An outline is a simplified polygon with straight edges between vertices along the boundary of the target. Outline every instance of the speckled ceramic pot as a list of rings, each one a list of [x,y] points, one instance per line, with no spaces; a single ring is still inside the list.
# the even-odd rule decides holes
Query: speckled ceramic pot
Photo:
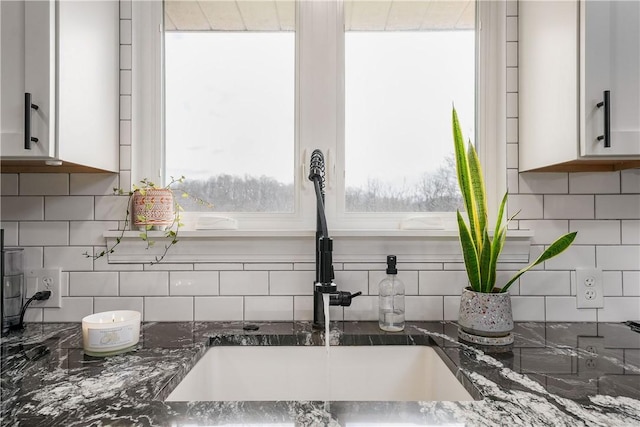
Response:
[[[513,329],[513,319],[510,295],[508,292],[502,293],[480,293],[474,291],[468,287],[462,291],[461,297],[458,322],[459,327],[464,331],[470,334],[487,337],[498,337],[507,336]]]
[[[132,203],[133,219],[134,226],[140,230],[144,230],[147,225],[152,226],[152,229],[160,230],[164,230],[173,224],[175,218],[174,211],[173,192],[169,189],[146,189],[144,195],[140,194],[137,190],[134,194]]]

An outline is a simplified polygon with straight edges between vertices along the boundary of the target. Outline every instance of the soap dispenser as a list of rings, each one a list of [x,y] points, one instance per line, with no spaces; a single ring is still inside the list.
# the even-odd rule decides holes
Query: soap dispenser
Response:
[[[387,267],[386,271],[387,275],[379,284],[379,328],[385,331],[395,332],[404,330],[405,324],[405,287],[402,281],[397,278],[396,255],[387,255]]]

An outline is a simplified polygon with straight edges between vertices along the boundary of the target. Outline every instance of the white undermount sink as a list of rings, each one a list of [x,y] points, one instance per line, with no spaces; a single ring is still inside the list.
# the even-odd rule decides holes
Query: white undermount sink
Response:
[[[474,400],[452,373],[432,347],[424,346],[331,346],[328,355],[325,346],[212,346],[168,397],[166,401],[268,401],[291,400],[342,401],[455,401]]]

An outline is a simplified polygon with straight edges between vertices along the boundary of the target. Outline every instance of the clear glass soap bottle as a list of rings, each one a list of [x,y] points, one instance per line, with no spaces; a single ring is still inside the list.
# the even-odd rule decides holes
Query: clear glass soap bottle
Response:
[[[405,326],[405,287],[402,281],[397,278],[396,255],[387,255],[387,267],[386,271],[387,275],[379,284],[379,326],[381,330],[393,332],[402,331]]]

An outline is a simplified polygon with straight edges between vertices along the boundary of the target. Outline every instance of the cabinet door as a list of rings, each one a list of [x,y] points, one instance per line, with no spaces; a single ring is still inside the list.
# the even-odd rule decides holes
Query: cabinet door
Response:
[[[619,156],[640,154],[640,1],[582,1],[581,6],[581,49],[584,59],[581,80],[582,84],[581,117],[582,124],[581,156],[606,155]],[[605,106],[597,107],[599,103],[604,101],[604,91],[610,92],[610,147],[605,147],[604,140],[597,137],[605,135]]]
[[[55,1],[2,1],[1,5],[2,57],[2,66],[1,89],[2,93],[1,114],[2,126],[1,154],[3,158],[47,158],[55,156]],[[39,140],[30,144],[30,149],[25,148],[25,93],[31,93],[31,103],[39,107],[29,111],[31,136]]]

